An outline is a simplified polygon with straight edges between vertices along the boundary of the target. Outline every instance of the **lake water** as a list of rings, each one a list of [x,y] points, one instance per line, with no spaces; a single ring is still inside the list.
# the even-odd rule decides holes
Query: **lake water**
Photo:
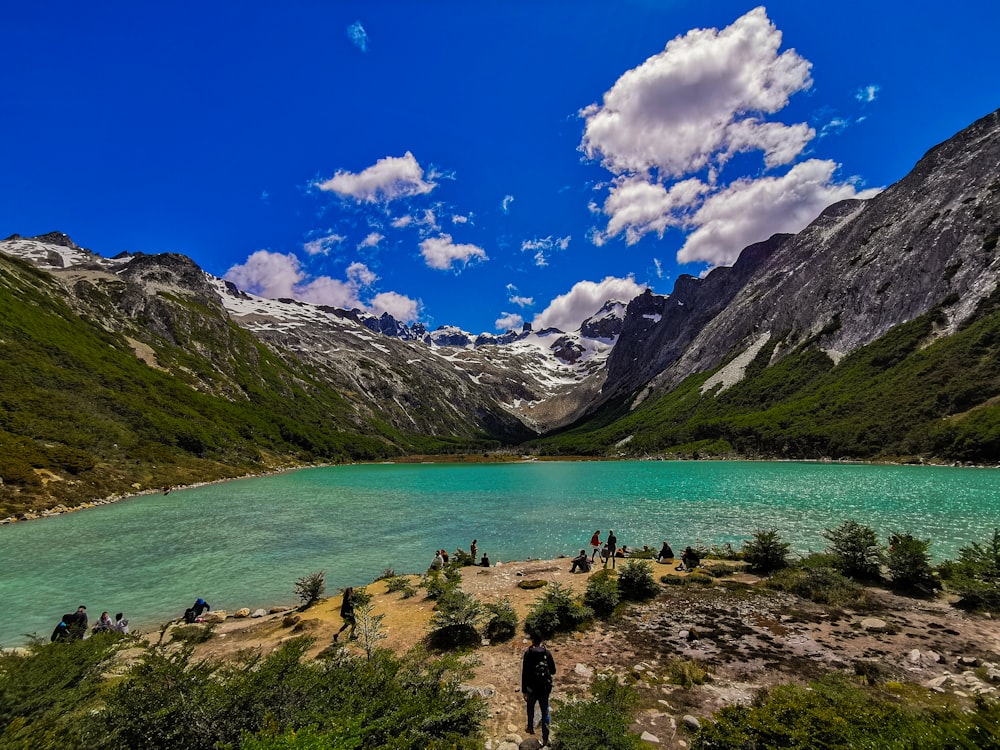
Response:
[[[32,632],[47,638],[61,615],[85,603],[93,623],[103,610],[125,612],[135,626],[148,630],[180,614],[201,595],[219,610],[295,603],[294,580],[311,572],[325,570],[329,594],[342,586],[369,583],[389,566],[399,572],[425,571],[438,547],[467,549],[473,537],[494,562],[572,554],[587,545],[594,529],[614,529],[621,545],[657,547],[666,538],[676,550],[690,544],[739,544],[757,528],[775,526],[797,553],[824,549],[823,531],[849,518],[871,525],[883,539],[891,531],[907,531],[931,540],[934,559],[953,558],[960,547],[983,540],[1000,522],[1000,470],[989,469],[748,462],[532,462],[513,464],[358,465],[313,469],[139,497],[86,511],[0,527],[0,646],[19,645]]]

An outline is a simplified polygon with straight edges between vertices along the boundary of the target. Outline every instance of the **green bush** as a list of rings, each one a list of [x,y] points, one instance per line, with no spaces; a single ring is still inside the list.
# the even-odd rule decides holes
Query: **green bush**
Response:
[[[436,600],[449,591],[457,588],[457,582],[444,576],[439,570],[430,570],[422,581],[420,585],[424,588],[428,599]]]
[[[651,561],[629,559],[618,572],[618,589],[622,600],[644,601],[652,598],[660,591],[653,574],[653,567]]]
[[[960,597],[958,606],[968,609],[992,612],[1000,612],[1000,529],[994,529],[991,537],[983,544],[973,543],[959,550],[959,560],[955,562],[949,561],[940,567],[941,576],[946,580],[950,589],[956,591]]]
[[[765,584],[768,588],[793,593],[803,598],[819,603],[834,606],[845,606],[858,603],[865,598],[865,589],[833,568],[816,567],[818,568],[787,568],[772,575]]]
[[[546,638],[557,632],[574,630],[583,623],[593,618],[594,611],[576,601],[572,590],[560,583],[554,583],[547,587],[544,593],[532,606],[525,620],[524,631],[530,634],[536,633]]]
[[[517,633],[518,617],[516,612],[508,598],[504,598],[497,603],[486,603],[487,622],[483,633],[492,643],[508,641]]]
[[[325,592],[325,571],[319,571],[307,575],[296,580],[294,588],[296,594],[302,603],[303,608],[309,607],[321,598]]]
[[[877,536],[872,528],[849,519],[837,528],[825,530],[824,537],[829,540],[828,552],[836,556],[837,566],[844,575],[853,578],[865,580],[874,580],[879,578],[882,555]]]
[[[452,648],[478,644],[480,640],[477,629],[486,614],[482,603],[473,596],[463,591],[456,586],[444,592],[438,599],[430,624],[430,643],[437,648]]]
[[[789,544],[782,542],[777,529],[772,527],[768,529],[758,529],[753,534],[753,539],[743,541],[742,552],[742,557],[748,564],[751,571],[758,573],[767,574],[787,567]]]
[[[415,593],[415,589],[406,576],[394,575],[385,578],[386,584],[386,593],[393,593],[400,592],[403,598],[407,598],[412,597]]]
[[[687,688],[704,684],[708,678],[708,670],[695,660],[679,658],[675,658],[668,663],[666,672],[669,682]]]
[[[617,577],[607,570],[600,570],[589,578],[583,600],[585,605],[591,608],[598,617],[606,617],[612,614],[615,608],[620,603],[619,585]]]
[[[629,733],[628,729],[635,715],[639,702],[638,694],[630,687],[621,685],[614,676],[597,676],[591,686],[592,699],[586,701],[572,700],[555,708],[552,714],[552,750],[638,750],[641,746],[639,736]]]
[[[934,576],[928,552],[931,540],[919,540],[908,534],[894,533],[889,536],[889,544],[886,556],[886,564],[893,587],[904,591],[929,594],[940,588],[940,583]]]

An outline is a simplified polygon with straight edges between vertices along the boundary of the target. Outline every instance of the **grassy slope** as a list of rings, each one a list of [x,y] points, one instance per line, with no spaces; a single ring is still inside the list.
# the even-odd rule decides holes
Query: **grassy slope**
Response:
[[[940,459],[991,462],[1000,458],[1000,406],[990,400],[1000,395],[1000,317],[996,298],[984,303],[977,321],[951,336],[924,346],[943,314],[939,309],[898,327],[871,344],[848,355],[837,366],[814,345],[806,345],[774,365],[767,366],[773,349],[762,351],[740,383],[723,392],[700,393],[700,387],[712,373],[692,375],[673,391],[646,401],[630,414],[625,404],[612,405],[594,419],[534,443],[542,450],[570,453],[597,453],[620,450],[630,453],[675,452],[683,455],[736,453],[747,456],[888,458],[920,455]],[[619,449],[615,444],[631,436]]]

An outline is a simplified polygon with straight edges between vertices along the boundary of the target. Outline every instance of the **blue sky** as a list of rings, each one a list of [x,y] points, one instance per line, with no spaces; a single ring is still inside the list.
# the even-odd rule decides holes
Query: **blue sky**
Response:
[[[984,0],[930,6],[909,2],[769,3],[630,0],[558,2],[221,2],[210,3],[7,3],[0,67],[0,233],[30,235],[59,230],[104,256],[126,251],[186,253],[205,269],[256,293],[390,313],[401,319],[487,332],[526,322],[572,328],[608,297],[626,298],[647,286],[668,294],[677,275],[730,264],[745,244],[806,225],[828,202],[872,192],[904,176],[925,151],[1000,105],[996,43],[1000,3]]]

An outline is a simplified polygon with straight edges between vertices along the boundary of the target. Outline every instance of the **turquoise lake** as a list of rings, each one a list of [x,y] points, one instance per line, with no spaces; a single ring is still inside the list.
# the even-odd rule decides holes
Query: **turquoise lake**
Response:
[[[757,528],[775,526],[797,553],[824,549],[823,531],[849,518],[871,525],[883,540],[890,531],[907,531],[931,540],[934,559],[953,558],[960,547],[984,540],[1000,522],[1000,471],[993,469],[750,462],[531,462],[512,464],[381,464],[318,468],[138,497],[95,509],[0,527],[0,646],[21,645],[32,632],[47,638],[61,615],[85,603],[92,623],[103,610],[124,612],[136,628],[148,630],[181,613],[201,595],[217,609],[295,604],[294,580],[313,571],[326,570],[328,594],[345,585],[369,583],[388,567],[400,572],[424,572],[438,547],[467,549],[473,537],[494,562],[569,555],[586,546],[594,530],[614,528],[620,544],[657,546],[666,538],[676,550],[690,544],[739,544]]]

